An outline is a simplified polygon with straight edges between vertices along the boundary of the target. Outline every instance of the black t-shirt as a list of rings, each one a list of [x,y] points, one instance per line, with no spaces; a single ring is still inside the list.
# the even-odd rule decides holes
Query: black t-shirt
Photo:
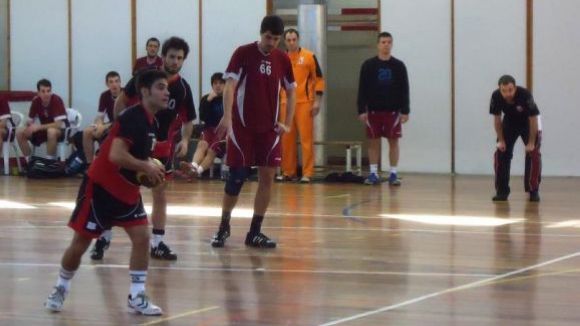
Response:
[[[169,81],[168,89],[170,93],[169,105],[167,110],[161,110],[156,114],[156,118],[159,124],[159,128],[157,138],[160,141],[164,141],[174,137],[173,133],[180,129],[182,124],[196,119],[196,112],[191,89],[189,83],[178,75]],[[133,78],[125,85],[125,95],[130,99],[138,98],[138,94],[135,83],[135,78]]]
[[[517,86],[513,104],[507,103],[500,93],[499,89],[493,92],[490,104],[490,114],[495,115],[499,115],[504,114],[503,122],[515,126],[527,126],[529,122],[529,117],[538,116],[540,113],[531,93],[523,87]]]
[[[114,123],[107,137],[103,143],[98,154],[90,168],[88,175],[93,181],[101,186],[108,192],[120,200],[129,204],[135,203],[140,197],[139,188],[139,184],[136,178],[136,171],[121,168],[110,161],[109,157],[113,140],[119,138],[123,140],[128,145],[130,154],[137,159],[144,160],[150,157],[156,142],[156,136],[158,124],[154,116],[147,111],[141,105],[137,105],[124,110]]]
[[[410,110],[409,105],[409,84],[407,72],[405,64],[393,56],[388,61],[381,60],[376,56],[365,61],[361,67],[360,73],[357,105],[359,114],[371,111],[397,111],[403,114],[409,114]]]
[[[199,109],[200,111],[200,120],[204,122],[206,127],[216,127],[219,123],[223,116],[224,111],[223,106],[223,96],[217,96],[210,101],[208,101],[208,95],[204,95],[201,100]]]

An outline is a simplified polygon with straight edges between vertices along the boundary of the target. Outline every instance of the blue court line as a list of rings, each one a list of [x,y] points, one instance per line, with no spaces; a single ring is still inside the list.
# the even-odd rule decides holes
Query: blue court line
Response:
[[[342,209],[342,214],[345,218],[350,219],[357,222],[364,223],[364,221],[360,218],[353,216],[352,215],[352,210],[362,205],[373,201],[372,199],[368,199],[357,203],[352,204],[347,206]]]

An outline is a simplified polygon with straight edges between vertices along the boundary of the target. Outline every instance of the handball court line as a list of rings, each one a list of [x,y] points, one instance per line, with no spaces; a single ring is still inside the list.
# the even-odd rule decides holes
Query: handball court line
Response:
[[[580,252],[573,253],[544,262],[495,276],[463,285],[435,292],[415,298],[392,305],[386,306],[373,310],[343,318],[319,325],[320,326],[332,326],[367,317],[378,314],[397,309],[447,294],[475,288],[488,285],[500,280],[501,280],[536,269],[560,262],[580,256]]]

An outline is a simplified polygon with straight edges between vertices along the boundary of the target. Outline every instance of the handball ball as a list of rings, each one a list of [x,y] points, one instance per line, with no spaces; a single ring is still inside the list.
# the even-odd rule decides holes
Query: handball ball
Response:
[[[157,186],[165,181],[165,179],[163,179],[160,183],[158,182],[156,183],[148,177],[145,173],[141,172],[138,172],[136,177],[138,182],[142,185],[148,188],[153,188]],[[154,158],[150,158],[149,160],[153,162],[155,164],[160,167],[164,167],[164,166],[159,160]]]

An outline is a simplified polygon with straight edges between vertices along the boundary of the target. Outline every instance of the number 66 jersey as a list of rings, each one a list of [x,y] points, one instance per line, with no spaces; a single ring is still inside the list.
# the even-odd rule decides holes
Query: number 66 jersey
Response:
[[[265,53],[260,50],[258,42],[248,44],[238,47],[232,56],[224,76],[225,79],[231,78],[238,81],[234,96],[234,102],[232,110],[232,120],[233,128],[244,127],[255,133],[260,133],[275,129],[278,121],[280,105],[279,95],[281,88],[291,89],[296,87],[290,60],[286,53],[276,48],[269,53]]]

